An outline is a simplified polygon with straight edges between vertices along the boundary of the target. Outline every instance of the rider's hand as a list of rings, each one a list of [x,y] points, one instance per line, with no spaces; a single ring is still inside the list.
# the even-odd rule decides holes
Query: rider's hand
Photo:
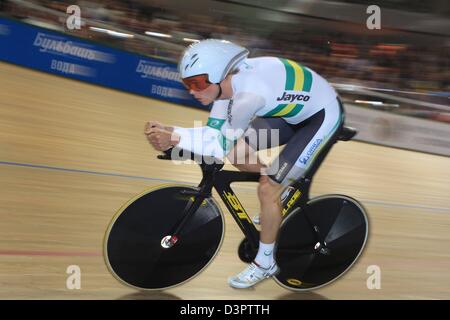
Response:
[[[147,138],[150,143],[156,150],[161,151],[165,151],[173,147],[180,142],[180,136],[164,128],[156,127],[152,127],[147,130],[147,128],[145,132]]]
[[[144,134],[149,134],[149,130],[153,128],[157,128],[164,129],[171,132],[175,129],[173,127],[167,126],[164,125],[159,122],[155,121],[148,121],[145,126],[144,130]]]

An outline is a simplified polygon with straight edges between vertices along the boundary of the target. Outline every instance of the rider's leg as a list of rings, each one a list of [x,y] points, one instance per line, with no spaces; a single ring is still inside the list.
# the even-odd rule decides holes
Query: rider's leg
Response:
[[[259,182],[258,191],[258,196],[261,210],[260,217],[261,230],[260,235],[260,246],[255,261],[259,265],[264,268],[269,268],[274,263],[273,250],[280,225],[282,221],[280,194],[283,188],[283,186],[271,179],[266,175],[262,175]]]
[[[258,191],[262,212],[260,248],[273,248],[281,221],[281,206],[279,200],[279,196],[282,189],[281,185],[287,186],[302,177],[312,175],[316,169],[315,161],[321,158],[321,149],[326,150],[330,147],[334,140],[332,137],[338,132],[343,120],[342,111],[337,101],[334,101],[299,125],[295,125],[296,131],[277,158],[266,171],[270,174],[261,179]],[[229,284],[236,288],[247,288],[275,274],[279,270],[275,262],[267,269],[252,262],[243,272],[229,279]],[[258,254],[265,253],[259,249]]]
[[[235,145],[231,152],[228,154],[228,158],[233,165],[234,166],[241,171],[256,172],[260,172],[267,167],[255,151],[269,149],[286,144],[295,133],[294,128],[281,118],[255,118],[252,122],[250,127],[243,136]],[[261,219],[259,214],[258,214],[251,219],[257,225],[261,224]]]
[[[240,138],[227,156],[228,159],[232,165],[241,171],[254,172],[261,172],[261,169],[265,168],[266,166],[260,159],[257,154],[255,149],[246,142],[244,138]]]
[[[250,128],[245,132],[244,136],[240,139],[238,141],[227,157],[235,167],[242,171],[257,172],[261,172],[261,169],[266,167],[257,154],[256,151],[270,149],[274,147],[283,145],[288,142],[295,133],[294,128],[281,118],[255,118],[251,123]]]
[[[267,175],[262,175],[258,187],[258,197],[260,200],[260,204],[261,212],[259,220],[265,220],[264,226],[261,230],[261,234],[260,239],[263,244],[270,244],[274,243],[281,220],[281,207],[279,194],[281,189],[280,185],[266,176]],[[266,166],[260,159],[257,154],[255,149],[248,144],[244,138],[241,138],[227,156],[233,166],[234,166],[241,171],[254,172],[263,172]],[[266,267],[266,262],[262,264]],[[266,260],[266,259],[261,261],[261,263]]]
[[[260,241],[258,251],[254,261],[242,272],[236,276],[229,278],[228,283],[235,288],[248,288],[263,280],[276,274],[279,270],[274,258],[274,250],[275,242],[282,219],[280,195],[283,186],[274,181],[267,175],[263,174],[260,179],[258,187],[258,196],[261,208],[261,224]]]
[[[269,178],[267,175],[262,175],[259,182],[258,191],[258,196],[261,207],[261,233],[260,238],[263,243],[271,243],[275,241],[281,221],[281,207],[280,194],[283,188],[283,186]]]
[[[235,167],[243,171],[262,172],[258,187],[258,197],[260,201],[261,215],[260,213],[261,227],[260,240],[258,252],[254,262],[249,265],[245,270],[236,276],[229,278],[229,283],[232,287],[239,288],[247,288],[252,286],[260,281],[273,275],[278,272],[278,268],[274,260],[273,253],[276,238],[281,221],[281,210],[280,195],[282,186],[269,178],[265,172],[266,167],[256,154],[256,150],[270,148],[287,142],[294,132],[286,123],[283,119],[276,118],[270,119],[258,119],[252,124],[253,128],[264,129],[279,129],[281,133],[276,141],[265,141],[262,145],[258,143],[260,137],[255,135],[256,130],[248,134],[236,144],[234,148],[229,155],[229,159]]]
[[[320,154],[321,147],[328,146],[328,141],[334,141],[328,138],[336,131],[338,126],[341,122],[339,109],[337,103],[332,106],[329,111],[322,110],[309,119],[292,137],[280,154],[278,158],[266,169],[268,176],[262,176],[260,182],[258,190],[258,195],[261,207],[261,229],[260,238],[262,246],[267,249],[269,245],[273,245],[277,237],[278,231],[282,221],[280,195],[284,188],[303,176],[308,172],[314,162],[313,160]],[[274,262],[273,253],[269,256],[270,250],[263,252],[260,247],[255,261],[263,267],[267,268]]]

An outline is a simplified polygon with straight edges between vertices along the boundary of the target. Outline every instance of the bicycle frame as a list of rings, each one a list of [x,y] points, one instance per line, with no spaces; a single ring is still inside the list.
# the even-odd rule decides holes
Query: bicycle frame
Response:
[[[178,235],[187,221],[197,210],[205,198],[212,196],[211,192],[213,187],[217,192],[246,238],[247,238],[253,248],[258,248],[259,244],[259,233],[246,211],[231,187],[231,183],[236,182],[258,182],[260,177],[260,173],[229,171],[231,170],[221,170],[224,164],[206,164],[203,162],[199,164],[202,170],[203,177],[198,186],[198,191],[187,191],[182,194],[194,197],[194,201],[189,202],[185,208],[186,213],[183,219],[172,229],[170,242],[174,245],[178,239]],[[304,178],[294,183],[292,186],[295,191],[290,193],[288,197],[283,201],[282,212],[283,217],[286,217],[294,205],[302,207],[309,199],[309,191],[311,180]],[[164,156],[159,156],[160,159],[170,159],[169,153]]]

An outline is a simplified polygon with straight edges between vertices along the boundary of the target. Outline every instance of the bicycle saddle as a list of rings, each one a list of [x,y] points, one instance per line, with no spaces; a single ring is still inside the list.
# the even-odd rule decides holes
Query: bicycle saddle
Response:
[[[338,140],[347,141],[351,140],[357,133],[358,132],[355,128],[344,126],[341,131],[338,137]]]

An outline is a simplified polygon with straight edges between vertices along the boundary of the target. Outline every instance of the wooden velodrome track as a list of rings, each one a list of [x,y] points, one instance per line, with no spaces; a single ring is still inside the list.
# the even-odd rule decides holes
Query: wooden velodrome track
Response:
[[[311,195],[330,193],[344,193],[361,200],[368,211],[370,220],[370,234],[368,244],[358,263],[339,281],[311,293],[292,293],[270,280],[250,290],[235,290],[228,287],[226,278],[245,267],[237,256],[236,249],[241,237],[239,229],[224,209],[227,222],[225,239],[220,253],[206,271],[190,282],[163,292],[139,292],[122,285],[109,274],[102,256],[103,236],[109,222],[117,209],[130,198],[149,187],[173,181],[193,184],[199,181],[200,173],[196,165],[176,165],[154,159],[157,153],[151,149],[142,132],[145,121],[151,119],[183,126],[192,126],[194,120],[206,121],[208,113],[61,78],[7,64],[0,64],[0,299],[414,299],[450,299],[450,158],[371,145],[354,141],[337,143],[316,176]],[[238,184],[236,190],[248,212],[252,215],[258,211],[256,194],[252,184]],[[66,286],[68,265],[78,265],[81,269],[81,290],[68,290]],[[381,289],[369,290],[366,285],[367,267],[377,265],[381,270]]]

